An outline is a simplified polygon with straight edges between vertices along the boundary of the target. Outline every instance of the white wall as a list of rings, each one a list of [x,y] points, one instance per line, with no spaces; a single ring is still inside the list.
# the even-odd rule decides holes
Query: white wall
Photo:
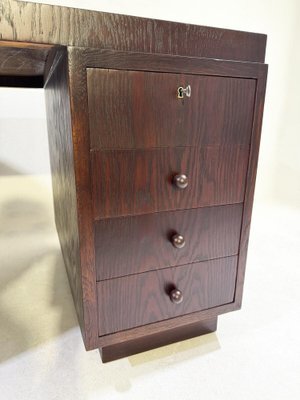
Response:
[[[47,132],[45,116],[45,108],[44,93],[43,89],[30,89],[0,88],[0,174],[50,174]]]
[[[234,29],[265,33],[268,37],[266,61],[269,65],[269,72],[264,121],[256,193],[256,199],[263,201],[283,201],[288,204],[300,206],[300,164],[299,160],[300,136],[299,109],[300,101],[300,80],[299,76],[300,64],[300,55],[298,43],[300,38],[300,0],[227,0],[212,0],[208,2],[201,0],[182,1],[176,0],[123,1],[111,0],[100,1],[96,0],[51,0],[46,3],[134,15],[146,17]],[[31,161],[35,160],[29,168],[25,166],[25,142],[34,142],[34,149],[45,148],[45,124],[40,121],[45,119],[42,93],[28,91],[21,94],[19,100],[25,108],[22,112],[26,118],[30,115],[30,121],[25,124],[32,124],[32,132],[27,125],[27,133],[12,132],[4,138],[0,135],[0,161],[18,163],[21,169],[39,172],[46,170],[45,160],[40,160],[28,146]],[[8,115],[14,118],[15,96],[10,98],[7,90],[0,90],[0,110],[4,103],[4,111],[0,111],[0,124],[1,132],[4,123],[6,131],[10,131],[7,126],[11,121],[2,122]],[[36,105],[34,115],[31,109],[32,104]],[[41,132],[36,128],[40,123]],[[15,148],[10,154],[9,148]]]

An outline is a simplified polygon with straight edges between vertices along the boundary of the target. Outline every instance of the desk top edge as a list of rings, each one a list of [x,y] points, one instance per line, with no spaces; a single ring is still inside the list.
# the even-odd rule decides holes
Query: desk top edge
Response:
[[[175,22],[104,12],[87,10],[29,2],[21,2],[14,0],[2,0],[0,7],[0,40],[16,41],[84,47],[103,48],[118,50],[169,54],[200,57],[255,62],[265,62],[266,34],[255,33]]]

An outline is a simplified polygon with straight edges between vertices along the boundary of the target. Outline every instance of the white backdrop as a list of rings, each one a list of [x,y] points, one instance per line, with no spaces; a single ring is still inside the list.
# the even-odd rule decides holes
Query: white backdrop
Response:
[[[197,0],[184,1],[174,0],[131,0],[127,1],[107,0],[103,1],[91,0],[51,0],[46,3],[161,19],[263,33],[268,34],[266,61],[269,65],[269,71],[257,184],[256,191],[256,200],[270,202],[276,201],[300,207],[300,118],[300,80],[299,76],[300,62],[299,40],[300,36],[300,0],[238,0],[213,0],[209,1]],[[10,166],[22,173],[44,173],[49,171],[49,163],[47,157],[47,143],[43,92],[40,90],[0,89],[0,163]]]

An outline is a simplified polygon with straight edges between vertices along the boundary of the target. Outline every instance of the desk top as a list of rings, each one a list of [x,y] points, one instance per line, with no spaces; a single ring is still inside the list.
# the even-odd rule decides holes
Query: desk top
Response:
[[[260,34],[201,26],[108,13],[26,2],[11,0],[2,0],[0,7],[0,41],[10,41],[97,48],[154,53],[159,53],[255,62],[264,62],[266,41],[266,35]]]

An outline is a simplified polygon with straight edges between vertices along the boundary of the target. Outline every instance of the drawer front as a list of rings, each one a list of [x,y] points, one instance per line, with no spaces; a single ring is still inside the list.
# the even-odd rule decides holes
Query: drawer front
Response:
[[[90,140],[92,149],[124,149],[181,146],[195,146],[229,144],[249,144],[251,131],[256,83],[254,79],[245,79],[224,77],[148,72],[94,69],[88,69],[87,77],[90,126]],[[191,97],[177,98],[177,87],[185,87],[191,85]]]
[[[242,213],[243,208],[242,204],[168,212],[157,213],[123,218],[103,219],[95,223],[95,245],[97,280],[101,280],[173,266],[234,255],[238,253]],[[172,242],[175,234],[182,234],[186,246],[177,249]]]
[[[208,146],[201,148],[173,148],[142,150],[96,151],[91,152],[92,170],[92,184],[94,215],[95,219],[149,213],[161,211],[196,208],[206,206],[238,203],[243,201],[249,149],[249,146]],[[183,173],[188,176],[188,186],[184,189],[178,189],[173,182],[174,175]]]
[[[97,283],[98,300],[99,332],[100,336],[163,320],[172,318],[182,315],[203,310],[232,302],[234,297],[237,261],[237,256],[177,267],[164,269],[100,282]],[[183,300],[180,304],[173,303],[170,298],[170,293],[175,287],[182,292]]]

